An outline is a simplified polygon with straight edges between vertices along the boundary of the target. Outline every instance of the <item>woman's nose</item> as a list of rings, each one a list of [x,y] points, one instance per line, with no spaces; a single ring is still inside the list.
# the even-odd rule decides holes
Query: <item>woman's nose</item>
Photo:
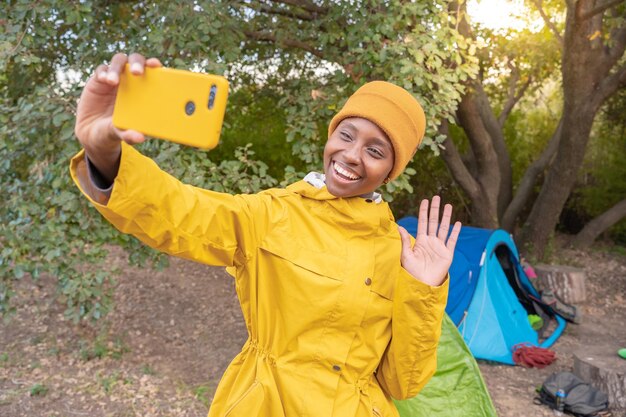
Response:
[[[358,146],[350,146],[344,150],[344,157],[346,161],[347,162],[355,164],[359,162],[360,157],[359,156],[359,151]]]

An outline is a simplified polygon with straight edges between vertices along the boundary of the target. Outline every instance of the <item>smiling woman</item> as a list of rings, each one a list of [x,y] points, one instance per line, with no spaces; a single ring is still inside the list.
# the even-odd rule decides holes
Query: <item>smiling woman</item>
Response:
[[[210,417],[274,417],[298,415],[345,416],[399,416],[391,400],[414,397],[435,373],[437,348],[448,288],[447,274],[460,228],[458,221],[449,234],[452,208],[446,204],[440,222],[440,197],[422,201],[419,210],[420,227],[415,241],[395,223],[389,207],[374,191],[388,179],[397,178],[413,156],[425,133],[425,116],[420,104],[408,91],[382,80],[366,84],[353,94],[329,124],[329,139],[324,152],[324,175],[315,172],[284,189],[269,189],[256,194],[234,195],[186,186],[129,145],[145,141],[143,132],[114,130],[110,118],[122,69],[128,61],[138,71],[128,76],[141,77],[145,66],[160,66],[159,60],[117,54],[110,65],[102,65],[86,85],[78,105],[76,131],[84,150],[73,158],[70,171],[76,183],[106,219],[121,230],[162,251],[209,265],[224,266],[235,279],[237,293],[249,335],[247,342],[224,374],[211,405]]]

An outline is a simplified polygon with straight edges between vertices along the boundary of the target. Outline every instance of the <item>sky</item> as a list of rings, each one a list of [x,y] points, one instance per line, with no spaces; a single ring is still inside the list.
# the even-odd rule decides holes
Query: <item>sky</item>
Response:
[[[529,22],[521,18],[525,13],[524,0],[469,0],[467,5],[468,9],[468,13],[472,21],[494,30],[497,30],[510,28],[520,30],[530,25],[532,29],[539,30],[543,26],[543,22],[540,18]]]

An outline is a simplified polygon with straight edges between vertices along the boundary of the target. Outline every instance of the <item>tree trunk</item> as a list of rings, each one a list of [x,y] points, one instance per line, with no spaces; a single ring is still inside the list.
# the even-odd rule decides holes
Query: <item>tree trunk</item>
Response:
[[[485,176],[489,177],[491,175],[470,172],[466,165],[463,161],[457,149],[449,135],[447,122],[444,121],[440,127],[439,132],[446,136],[441,155],[452,176],[459,185],[472,201],[471,216],[473,224],[480,227],[491,228],[498,228],[497,203],[495,199],[490,198],[491,195],[496,196],[498,182],[486,184],[482,183],[481,179]],[[491,168],[498,168],[494,163]]]
[[[503,130],[490,105],[488,97],[479,79],[467,82],[467,90],[457,110],[457,118],[470,143],[473,166],[470,167],[463,161],[449,135],[446,124],[440,130],[446,137],[442,156],[453,177],[472,201],[471,216],[473,225],[488,228],[499,228],[499,220],[511,198],[512,188],[512,173],[509,155],[505,145]],[[458,30],[462,35],[468,38],[472,37],[471,29],[466,19],[460,19]],[[453,7],[466,8],[464,3]]]
[[[511,202],[513,190],[512,177],[512,167],[510,157],[506,146],[503,129],[505,118],[500,122],[494,113],[492,109],[487,95],[483,88],[482,84],[478,83],[475,91],[477,106],[478,110],[486,130],[488,132],[490,140],[497,157],[498,168],[500,183],[495,200],[497,201],[497,217],[500,222],[508,205]],[[515,104],[511,104],[511,110]]]
[[[531,195],[538,177],[546,168],[549,164],[557,150],[561,133],[562,121],[560,121],[558,126],[548,144],[541,154],[527,169],[523,177],[518,186],[514,197],[507,208],[501,222],[501,227],[509,232],[513,232],[515,227],[517,218],[527,202]]]
[[[568,304],[576,304],[586,301],[586,273],[583,269],[562,265],[552,265],[538,264],[534,266],[537,276],[537,286],[542,290],[551,290],[559,299]]]
[[[619,61],[623,56],[626,43],[626,29],[625,24],[609,33],[613,40],[613,44],[605,44],[602,34],[604,13],[608,7],[602,7],[596,0],[567,1],[567,9],[562,62],[563,87],[564,103],[561,132],[558,150],[539,195],[532,209],[521,235],[522,246],[536,256],[541,257],[559,219],[560,214],[575,183],[579,169],[582,164],[594,117],[604,101],[626,83],[626,69],[618,67]],[[616,7],[617,3],[613,3],[611,7]]]
[[[484,123],[479,102],[474,91],[468,91],[461,101],[457,112],[460,123],[463,127],[471,144],[477,169],[475,174],[475,178],[479,185],[480,191],[471,195],[472,203],[472,219],[477,226],[492,228],[498,226],[498,197],[500,189],[501,174],[497,154],[494,148],[492,139]]]
[[[576,236],[572,242],[572,245],[578,248],[587,248],[594,242],[599,235],[625,217],[626,217],[626,199],[623,199],[606,211],[589,222]]]
[[[521,237],[522,247],[536,256],[543,259],[544,250],[554,230],[567,199],[576,181],[579,168],[583,162],[586,145],[588,141],[593,119],[589,117],[576,117],[575,114],[594,114],[598,109],[592,109],[587,106],[576,106],[577,112],[570,111],[565,118],[556,158],[549,170],[538,197],[530,213],[526,227],[522,231]]]
[[[609,409],[613,411],[615,416],[623,416],[622,411],[626,411],[626,368],[623,364],[623,359],[619,358],[615,353],[615,349],[608,349],[604,346],[587,346],[583,349],[578,350],[574,354],[574,373],[588,383],[606,394],[609,401]]]

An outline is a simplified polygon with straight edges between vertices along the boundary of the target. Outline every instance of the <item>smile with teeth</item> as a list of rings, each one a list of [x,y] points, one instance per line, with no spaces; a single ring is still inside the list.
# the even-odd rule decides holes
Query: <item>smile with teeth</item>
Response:
[[[352,173],[345,169],[335,162],[333,162],[333,167],[335,172],[341,177],[345,179],[352,180],[352,181],[360,179],[361,177],[353,173]]]

